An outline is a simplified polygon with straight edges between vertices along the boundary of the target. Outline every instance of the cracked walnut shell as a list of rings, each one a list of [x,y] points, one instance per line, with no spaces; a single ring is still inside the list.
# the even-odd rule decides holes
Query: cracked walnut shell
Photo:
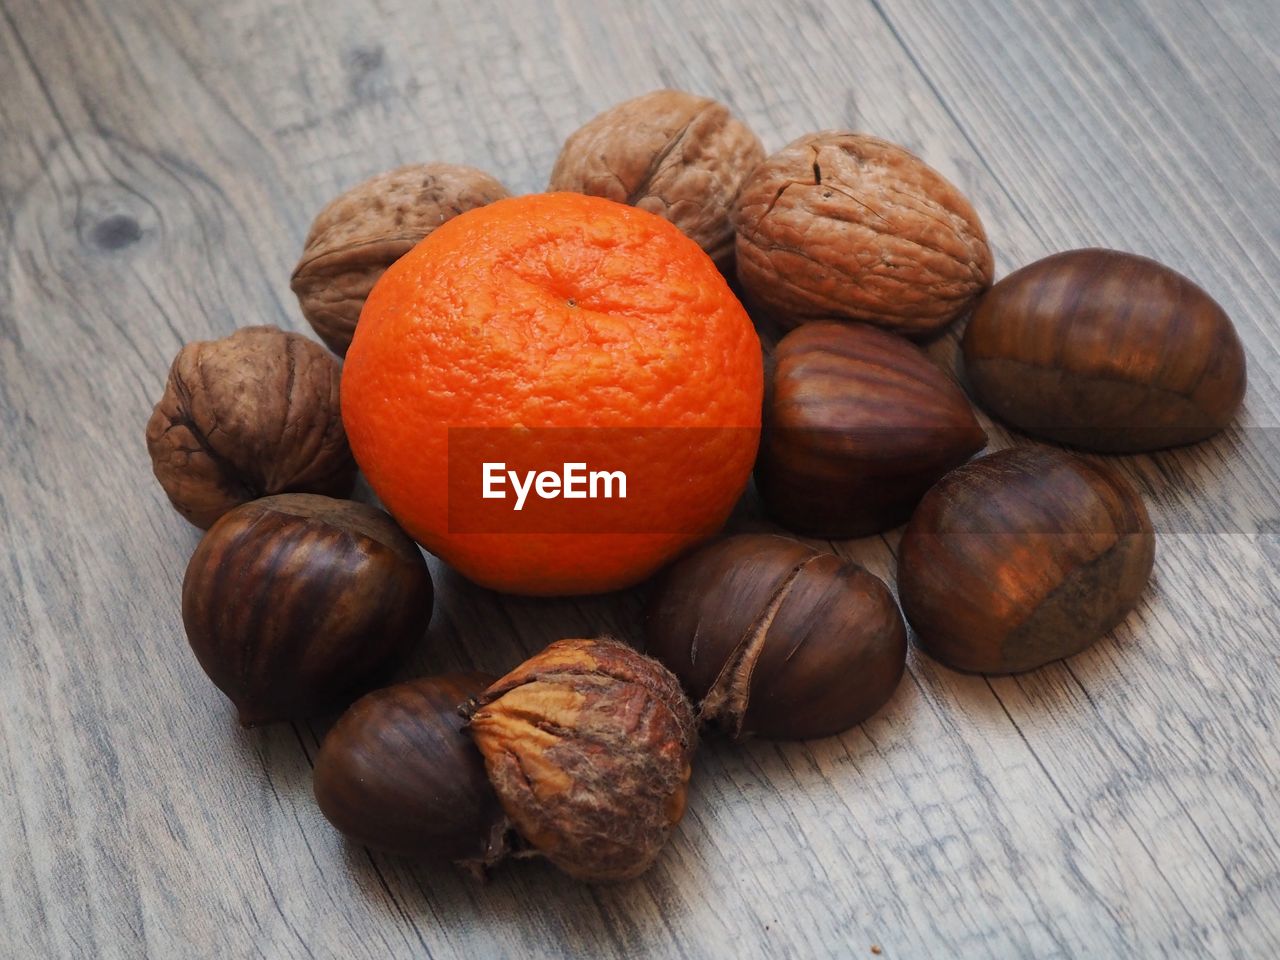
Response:
[[[193,524],[206,529],[231,508],[273,493],[302,492],[344,497],[353,487],[356,469],[341,420],[339,401],[340,367],[333,357],[308,338],[270,326],[244,327],[224,339],[188,343],[173,360],[165,390],[146,427],[146,440],[156,476],[176,509]]]
[[[613,639],[572,639],[555,642],[507,675],[464,707],[472,736],[485,759],[487,772],[502,805],[521,837],[534,849],[575,878],[592,881],[622,880],[638,876],[652,864],[684,811],[696,736],[693,712],[676,679],[664,666]]]
[[[320,212],[310,228],[302,254],[290,281],[303,313],[322,340],[338,355],[345,355],[367,295],[385,270],[441,224],[464,212],[509,196],[507,189],[490,175],[472,167],[442,163],[404,166],[369,179],[340,195]]]
[[[976,297],[992,283],[993,261],[982,225],[972,206],[950,182],[906,149],[870,136],[844,132],[822,132],[800,138],[759,165],[743,188],[734,211],[738,276],[747,294],[789,327],[814,319],[861,320],[914,338],[933,335],[970,309]]]
[[[551,174],[549,190],[586,193],[642,208],[667,219],[696,241],[724,271],[732,265],[733,231],[729,213],[745,179],[765,155],[758,137],[720,102],[681,91],[661,89],[621,103],[596,116],[567,139]]]

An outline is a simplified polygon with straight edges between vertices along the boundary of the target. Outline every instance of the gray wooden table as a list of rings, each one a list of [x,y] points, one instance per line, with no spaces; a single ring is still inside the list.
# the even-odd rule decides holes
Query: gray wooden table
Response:
[[[1280,956],[1280,442],[1280,10],[1272,0],[724,0],[500,2],[496,0],[2,0],[0,25],[0,957],[770,956],[915,957]],[[400,162],[440,159],[484,166],[518,192],[541,189],[563,137],[601,107],[664,84],[728,100],[773,149],[816,127],[854,127],[907,144],[956,181],[981,209],[1003,272],[1055,250],[1096,243],[1150,254],[1196,277],[1233,314],[1249,352],[1251,389],[1238,427],[1195,449],[1120,461],[1149,499],[1161,534],[1156,576],[1145,602],[1112,636],[1073,660],[1018,678],[961,677],[914,653],[896,699],[863,728],[814,744],[709,744],[699,757],[689,814],[656,868],[640,881],[612,889],[581,886],[534,862],[507,867],[487,884],[345,846],[314,807],[309,772],[324,723],[242,732],[185,647],[178,610],[180,576],[198,535],[170,510],[150,474],[142,428],[178,346],[256,322],[305,329],[286,281],[312,214],[335,192]],[[473,665],[499,672],[552,638],[608,631],[635,638],[639,594],[574,602],[496,597],[436,567],[441,601],[414,672]],[[898,534],[835,546],[891,581]],[[954,351],[954,336],[931,348],[944,363]]]

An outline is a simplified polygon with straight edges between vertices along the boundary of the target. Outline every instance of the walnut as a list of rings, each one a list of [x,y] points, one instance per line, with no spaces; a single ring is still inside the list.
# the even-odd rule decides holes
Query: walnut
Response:
[[[972,206],[951,183],[907,150],[874,137],[846,132],[821,132],[798,139],[759,165],[742,189],[734,213],[738,276],[749,298],[775,313],[785,327],[816,319],[861,320],[914,338],[933,335],[966,311],[992,280],[993,262],[982,225]]]
[[[733,237],[730,210],[745,179],[765,155],[757,136],[720,102],[680,91],[658,90],[617,105],[596,116],[567,139],[551,174],[549,190],[580,192],[632,205],[667,218],[700,245],[724,271],[732,267]]]
[[[697,736],[693,711],[674,675],[659,663],[612,639],[569,639],[551,644],[464,706],[463,711],[501,804],[517,831],[533,849],[576,878],[595,881],[627,879],[639,875],[652,864],[684,810]]]
[[[356,470],[340,417],[339,394],[340,368],[336,360],[317,344],[300,335],[269,326],[246,327],[221,340],[188,343],[173,361],[164,393],[147,424],[146,437],[155,475],[177,510],[197,527],[207,528],[234,506],[270,494],[298,491],[344,497],[352,488]]]
[[[363,182],[334,199],[316,216],[306,239],[303,252],[290,281],[304,315],[323,341],[336,353],[345,356],[364,303],[373,286],[387,268],[441,224],[462,213],[510,195],[506,188],[487,173],[467,166],[435,163],[401,167]]]

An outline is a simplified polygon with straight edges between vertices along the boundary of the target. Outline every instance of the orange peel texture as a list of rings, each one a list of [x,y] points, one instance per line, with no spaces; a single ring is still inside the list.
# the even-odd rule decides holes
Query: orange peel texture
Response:
[[[384,505],[419,543],[481,585],[508,592],[553,595],[601,592],[635,584],[722,525],[747,483],[758,445],[763,383],[761,347],[749,318],[706,253],[670,223],[644,211],[596,197],[554,192],[502,200],[447,221],[385,272],[366,301],[344,367],[341,396],[344,422],[355,458]],[[460,463],[468,437],[469,453],[559,468],[561,458],[587,463],[588,469],[625,469],[628,487],[626,499],[530,501],[524,513],[511,511],[513,500],[481,499],[479,463]],[[452,435],[456,462],[448,461]]]

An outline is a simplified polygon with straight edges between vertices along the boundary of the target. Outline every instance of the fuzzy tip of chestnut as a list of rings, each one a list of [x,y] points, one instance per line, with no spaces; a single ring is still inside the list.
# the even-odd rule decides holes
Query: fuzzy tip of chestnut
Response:
[[[1023,672],[1078,653],[1119,623],[1137,604],[1152,572],[1156,538],[1142,499],[1126,479],[1109,466],[1041,445],[1006,449],[971,462],[950,473],[925,496],[904,532],[899,551],[899,590],[904,611],[924,652],[945,664],[963,671],[1000,674]]]
[[[488,775],[502,806],[521,838],[535,851],[575,878],[594,882],[627,880],[648,870],[683,814],[697,739],[693,712],[675,677],[658,662],[617,641],[606,639],[561,639],[525,662],[464,706],[468,730],[484,758]]]
[[[204,536],[188,563],[182,590],[182,616],[188,640],[202,668],[235,705],[245,726],[309,716],[339,707],[366,690],[393,667],[425,632],[434,606],[430,573],[418,547],[385,512],[361,503],[308,494],[285,494],[245,503],[224,515]]]
[[[380,851],[427,859],[448,859],[480,875],[509,852],[509,823],[487,778],[483,758],[465,732],[458,706],[483,691],[496,678],[481,673],[456,673],[410,680],[370,693],[351,706],[327,734],[315,764],[313,793],[325,818],[352,841]]]
[[[705,547],[674,565],[663,577],[651,601],[646,618],[646,649],[674,672],[699,707],[700,720],[737,738],[752,734],[778,739],[804,739],[835,735],[867,719],[889,700],[904,671],[907,641],[903,619],[886,584],[859,566],[786,537],[748,534],[731,537]]]

